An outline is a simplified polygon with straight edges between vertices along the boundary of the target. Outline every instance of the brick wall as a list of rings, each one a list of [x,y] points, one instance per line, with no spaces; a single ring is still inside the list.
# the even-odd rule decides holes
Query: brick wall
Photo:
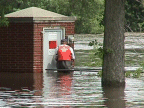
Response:
[[[66,35],[70,35],[74,34],[74,29],[75,25],[74,22],[51,22],[47,23],[10,23],[9,27],[0,27],[0,68],[0,72],[38,72],[36,73],[42,72],[43,68],[43,37],[42,30],[43,32],[43,27],[51,27],[58,26],[65,27],[65,29]]]
[[[74,34],[74,30],[75,24],[74,22],[50,22],[48,23],[34,23],[34,61],[33,65],[34,69],[34,72],[42,72],[43,68],[43,36],[42,32],[44,27],[53,27],[58,26],[65,27],[65,29],[66,35],[70,35]]]
[[[0,58],[1,56],[0,65],[0,72],[33,72],[33,38],[33,23],[10,23],[9,27],[1,27],[0,30],[0,44],[1,42],[0,49]]]

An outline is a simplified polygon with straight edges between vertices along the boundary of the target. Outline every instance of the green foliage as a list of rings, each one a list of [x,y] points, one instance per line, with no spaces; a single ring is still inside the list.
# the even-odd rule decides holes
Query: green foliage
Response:
[[[102,77],[102,71],[98,71],[98,75],[97,73],[98,77]]]
[[[127,71],[125,74],[126,77],[138,78],[141,77],[141,73],[143,73],[143,70],[140,68],[139,68],[135,71]],[[99,71],[98,73],[98,77],[102,77],[102,71]]]
[[[78,66],[83,66],[96,67],[94,66],[101,67],[102,65],[102,60],[96,55],[95,54],[95,50],[76,50],[75,52],[76,58],[75,65]]]
[[[125,74],[126,77],[130,77],[137,78],[141,77],[141,73],[144,71],[140,68],[139,67],[136,71],[130,72],[132,71],[127,71]]]
[[[95,41],[91,41],[88,45],[89,46],[98,45],[100,44],[96,41],[98,40],[93,40]]]
[[[45,8],[45,9],[49,9],[47,10],[51,11],[65,15],[69,16],[71,14],[70,11],[70,4],[69,0],[47,0],[48,3],[47,4]]]
[[[76,15],[78,18],[78,20],[76,22],[76,29],[75,29],[77,33],[102,33],[104,30],[104,26],[102,25],[100,25],[102,20],[103,20],[104,8],[104,0],[84,0],[80,1],[77,1],[80,3],[75,3],[79,5],[75,7],[77,7],[75,12],[73,12],[75,16]]]
[[[125,27],[126,31],[129,31],[133,32],[131,31],[135,32],[139,32],[144,31],[144,7],[143,0],[126,0],[125,7],[125,14],[126,20],[125,24],[126,22]]]
[[[93,66],[102,66],[103,54],[104,54],[102,44],[100,43],[96,40],[92,41],[87,45],[91,46],[95,47],[94,48],[91,53],[90,59],[91,58],[93,64],[90,65]]]
[[[102,15],[98,16],[100,15],[96,15],[94,18],[90,19],[91,31],[92,34],[99,34],[104,32],[104,25],[101,25],[101,23],[103,20],[103,13]]]
[[[9,23],[8,18],[5,18],[4,15],[4,9],[3,9],[0,20],[0,27],[4,27],[9,25]]]
[[[142,69],[140,68],[139,68],[135,71],[127,71],[125,74],[126,77],[138,78],[141,77],[141,73],[143,73]],[[99,71],[98,73],[98,77],[102,77],[102,71]]]
[[[0,27],[5,27],[6,25],[6,28],[9,24],[9,22],[7,18],[0,18]]]
[[[144,70],[144,61],[142,61],[139,63],[143,70]]]
[[[102,24],[104,17],[103,19],[104,13],[104,0],[0,0],[0,16],[2,16],[2,14],[3,8],[5,14],[26,8],[34,6],[35,7],[43,8],[44,9],[68,16],[76,16],[77,18],[76,22],[75,23],[75,32],[78,33],[90,33],[94,34],[101,33],[104,31],[104,25]],[[125,22],[125,27],[127,31],[138,31],[142,32],[144,29],[144,5],[143,0],[127,0],[125,6],[126,19]],[[1,19],[0,25],[3,26],[3,25],[7,25],[7,19]]]
[[[136,71],[132,72],[130,71],[126,72],[126,75],[125,73],[126,77],[130,77],[137,78],[141,77],[141,73],[143,73],[144,71],[144,61],[140,61],[142,62],[139,62],[139,64],[141,67],[142,68],[138,68]]]
[[[96,55],[101,59],[103,60],[103,54],[106,53],[106,54],[109,53],[113,53],[113,50],[111,49],[104,49],[101,43],[98,43],[97,40],[93,40],[95,41],[91,41],[88,45],[90,46],[94,46],[95,55]]]
[[[102,60],[103,60],[103,56],[104,52],[102,47],[101,47],[97,49],[95,53],[95,55],[99,55],[97,56]]]
[[[91,50],[89,55],[91,62],[90,61],[89,66],[93,66],[96,67],[94,66],[101,67],[102,65],[102,58],[101,60],[100,55],[96,54],[96,50],[94,49],[95,50]]]
[[[98,40],[93,40],[95,41],[92,41],[87,45],[95,47],[94,48],[94,53],[95,51],[94,55],[97,56],[102,60],[103,58],[104,50],[103,52],[103,47],[99,47],[103,45],[102,44],[98,42],[96,41]]]
[[[6,14],[12,12],[29,7],[36,6],[34,7],[38,7],[51,11],[68,16],[77,16],[76,24],[75,29],[76,33],[102,33],[104,28],[104,26],[100,24],[103,19],[104,5],[104,0],[10,0],[1,0],[0,3],[0,7],[2,7],[2,5],[4,9],[5,7],[5,12]],[[1,11],[1,8],[0,9]]]

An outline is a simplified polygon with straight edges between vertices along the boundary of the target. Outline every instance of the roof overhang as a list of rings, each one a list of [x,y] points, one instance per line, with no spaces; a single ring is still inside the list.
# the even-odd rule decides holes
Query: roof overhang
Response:
[[[8,18],[10,22],[76,22],[74,21],[78,19],[74,16],[68,16],[66,17],[6,17]]]
[[[53,12],[39,8],[35,7],[31,7],[24,9],[14,12],[10,13],[5,15],[5,17],[9,19],[10,22],[65,22],[63,21],[70,22],[74,22],[76,19],[76,17],[72,16],[67,16],[63,15]]]

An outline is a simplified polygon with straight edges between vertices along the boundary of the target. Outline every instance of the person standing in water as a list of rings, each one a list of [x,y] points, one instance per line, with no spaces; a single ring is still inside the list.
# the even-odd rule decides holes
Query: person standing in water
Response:
[[[74,63],[75,57],[74,52],[72,48],[72,46],[71,48],[68,44],[67,46],[67,39],[62,39],[61,41],[61,45],[59,45],[56,49],[56,57],[57,65],[57,69],[72,69],[74,67]]]

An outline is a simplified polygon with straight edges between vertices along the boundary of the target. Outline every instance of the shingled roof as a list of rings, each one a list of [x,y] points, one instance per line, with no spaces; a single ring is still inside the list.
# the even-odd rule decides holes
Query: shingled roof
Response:
[[[72,16],[67,16],[56,13],[49,11],[39,8],[35,7],[30,7],[28,8],[14,12],[10,13],[5,15],[5,17],[12,19],[13,18],[30,18],[34,20],[35,21],[42,20],[40,21],[45,20],[53,20],[68,21],[75,21],[76,19],[76,17]]]

